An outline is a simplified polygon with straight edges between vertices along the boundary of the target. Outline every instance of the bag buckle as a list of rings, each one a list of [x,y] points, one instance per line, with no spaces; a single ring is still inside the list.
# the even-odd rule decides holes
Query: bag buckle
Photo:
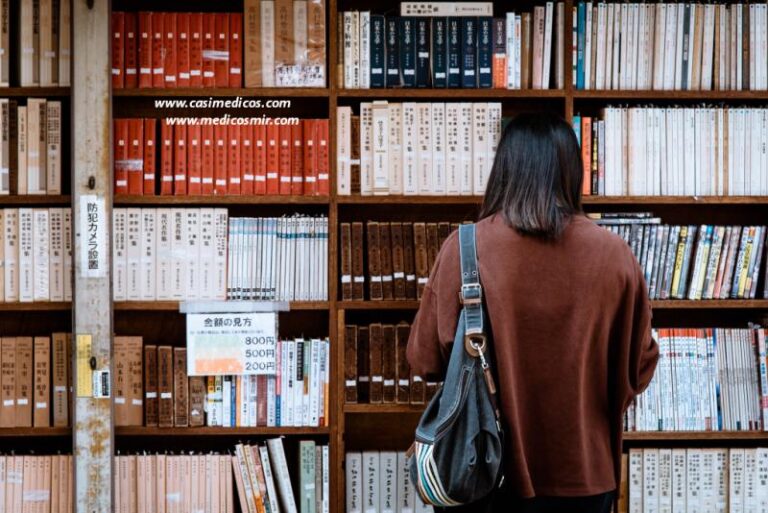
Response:
[[[463,284],[459,293],[461,303],[465,306],[468,305],[481,304],[482,300],[482,286],[478,283],[474,283],[470,284]]]
[[[466,334],[464,338],[465,349],[469,355],[476,358],[479,357],[485,362],[484,353],[487,346],[487,340],[485,334],[481,333],[477,333],[475,334]]]

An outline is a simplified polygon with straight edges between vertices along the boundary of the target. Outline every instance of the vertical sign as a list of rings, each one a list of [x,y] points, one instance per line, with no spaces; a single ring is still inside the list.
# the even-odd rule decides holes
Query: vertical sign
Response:
[[[80,276],[91,278],[105,277],[107,270],[106,228],[106,223],[104,198],[94,195],[82,195],[80,199],[81,204],[80,229],[81,244],[80,267]]]

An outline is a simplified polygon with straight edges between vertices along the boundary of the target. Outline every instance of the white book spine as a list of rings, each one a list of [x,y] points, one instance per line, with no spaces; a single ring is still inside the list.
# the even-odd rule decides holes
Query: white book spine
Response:
[[[63,211],[63,243],[64,251],[63,255],[64,261],[64,301],[72,301],[73,271],[73,251],[72,228],[72,212],[70,208],[65,208]]]
[[[281,511],[285,513],[297,513],[296,504],[288,470],[288,466],[283,447],[282,438],[267,439],[267,444],[269,452],[270,461],[274,466],[274,474],[280,498]]]
[[[460,193],[461,157],[461,148],[459,120],[460,112],[460,104],[455,102],[445,103],[446,123],[446,195],[457,195]]]
[[[371,42],[370,31],[370,11],[363,11],[359,13],[359,64],[359,73],[358,77],[359,89],[370,89],[370,46]]]
[[[488,154],[489,156],[489,140],[490,136],[488,114],[488,104],[480,102],[472,103],[472,154],[473,174],[472,191],[474,195],[483,195],[485,191],[485,185],[487,182],[488,171],[490,168]]]
[[[397,506],[397,475],[398,471],[397,460],[397,452],[383,451],[380,454],[379,487],[379,506],[378,511],[381,513],[398,513]]]
[[[172,263],[173,259],[172,248],[172,240],[174,229],[174,217],[170,208],[158,208],[156,218],[156,266],[154,270],[156,274],[156,296],[158,300],[170,300],[172,297]]]
[[[260,21],[261,49],[262,83],[263,87],[273,87],[276,85],[275,80],[275,4],[274,0],[262,0],[260,6]]]
[[[389,194],[390,188],[388,154],[389,118],[388,106],[386,101],[374,101],[371,108],[372,114],[371,155],[372,191],[374,195],[385,195]]]
[[[629,513],[643,513],[643,454],[642,449],[630,449],[628,465],[629,481]]]
[[[337,132],[337,193],[340,195],[347,195],[351,194],[351,124],[352,111],[350,106],[339,106],[337,109],[337,124],[336,128]]]
[[[34,243],[33,220],[33,210],[28,208],[20,208],[18,211],[18,234],[19,246],[18,257],[19,279],[19,301],[24,302],[32,302],[34,297],[34,258],[33,247]]]
[[[156,229],[157,219],[156,209],[148,208],[144,208],[141,212],[142,219],[141,228],[141,238],[140,275],[140,297],[144,300],[154,300],[157,298],[156,291],[156,274],[155,269],[157,264],[156,257],[156,243],[157,233]]]
[[[200,295],[202,299],[216,299],[216,295],[215,278],[216,274],[215,267],[216,256],[215,239],[215,210],[211,208],[202,208],[200,211],[200,241],[199,246],[200,288]]]
[[[52,208],[49,210],[50,226],[49,234],[50,240],[49,247],[50,253],[49,258],[50,274],[49,272],[50,286],[50,301],[64,301],[64,273],[63,236],[63,208]]]
[[[343,70],[344,88],[349,89],[355,88],[354,81],[354,76],[355,72],[353,69],[356,63],[354,63],[353,54],[354,39],[359,38],[359,29],[356,22],[357,14],[350,11],[345,11],[342,16],[343,28],[343,59],[344,65]]]
[[[432,132],[431,127],[433,122],[431,108],[431,104],[427,103],[418,103],[416,106],[417,130],[417,171],[418,193],[422,195],[428,195],[432,194],[433,183],[432,176],[434,146],[432,140]]]
[[[473,122],[474,120],[473,103],[460,103],[459,129],[461,173],[460,174],[460,195],[473,195],[474,173],[475,164],[473,153]]]
[[[348,513],[364,513],[362,495],[363,483],[362,460],[362,454],[358,452],[348,452],[345,456],[345,476],[346,502],[345,500],[346,507],[345,511]]]
[[[380,454],[376,451],[366,451],[362,453],[363,495],[363,513],[379,513],[380,501]]]
[[[512,12],[507,12],[505,16],[505,51],[507,58],[507,68],[506,85],[508,89],[515,89],[515,83],[514,78],[515,76],[515,68],[520,65],[515,60],[515,54],[514,50],[515,40],[514,26],[515,20],[515,14]]]
[[[360,104],[360,186],[362,195],[369,195],[373,194],[373,104],[368,102],[364,102]]]
[[[125,209],[116,207],[113,211],[113,228],[112,232],[113,240],[113,252],[112,256],[113,274],[112,280],[113,284],[113,299],[116,301],[125,301],[127,298],[127,245],[126,234],[127,214]]]
[[[542,89],[550,89],[550,83],[552,57],[554,17],[554,2],[548,1],[545,6],[545,28],[543,54],[542,83]]]
[[[50,228],[49,213],[47,207],[33,210],[33,252],[34,256],[33,287],[33,301],[50,301],[50,270],[49,266],[50,248],[50,239],[49,232]]]
[[[10,178],[9,173],[10,167],[10,157],[11,153],[14,149],[10,148],[10,118],[11,114],[9,110],[9,99],[0,99],[0,126],[1,134],[0,149],[0,195],[6,195],[10,194]],[[0,62],[5,57],[0,51]],[[0,70],[3,68],[0,63]],[[5,7],[7,10],[7,2]],[[7,53],[7,49],[4,51]]]
[[[183,300],[186,296],[186,287],[187,283],[186,270],[187,265],[186,250],[186,227],[185,210],[182,208],[177,208],[170,211],[173,218],[172,224],[171,251],[172,255],[171,264],[171,292],[173,300]]]
[[[417,137],[417,126],[416,103],[402,103],[402,158],[403,180],[403,193],[406,195],[415,195],[419,194],[417,163],[418,144]]]
[[[46,171],[47,175],[46,180],[46,193],[52,195],[61,195],[61,134],[62,130],[61,101],[48,101],[46,104],[46,126],[40,128],[46,132]]]
[[[432,141],[432,194],[437,195],[446,195],[446,190],[447,182],[446,176],[447,172],[446,165],[446,103],[432,103],[431,107],[432,113],[431,133]]]
[[[141,242],[142,224],[141,209],[136,208],[126,209],[126,267],[127,271],[126,290],[126,300],[141,300]]]
[[[388,106],[388,126],[389,130],[388,147],[389,192],[396,195],[403,194],[403,162],[402,139],[403,128],[402,127],[403,118],[402,111],[404,106],[400,103],[390,103]]]

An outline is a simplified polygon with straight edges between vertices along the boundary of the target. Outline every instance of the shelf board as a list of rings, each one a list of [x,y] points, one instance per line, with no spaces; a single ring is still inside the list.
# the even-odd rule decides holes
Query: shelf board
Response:
[[[623,205],[642,204],[654,205],[669,204],[680,205],[678,204],[695,205],[703,204],[724,205],[739,205],[743,204],[752,205],[768,205],[768,196],[602,196],[588,195],[582,197],[582,203],[592,205],[604,205],[619,204]]]
[[[117,311],[160,311],[179,312],[179,301],[116,301],[113,308]],[[296,302],[290,302],[290,310],[329,310],[329,302],[325,301],[298,301]]]
[[[464,204],[479,204],[483,201],[483,196],[398,196],[394,195],[386,196],[337,196],[337,204],[351,204],[370,205],[389,204],[412,205],[435,204],[445,205]]]
[[[68,87],[2,87],[0,90],[0,97],[67,97],[71,95],[71,89]]]
[[[135,195],[115,195],[114,204],[118,207],[135,205],[139,206],[188,205],[208,205],[212,206],[235,205],[280,205],[284,204],[297,205],[308,205],[329,204],[330,200],[328,196],[293,196],[285,195],[241,196],[237,195],[225,196],[174,196],[152,195],[145,196]]]
[[[145,88],[115,89],[112,96],[116,98],[135,97],[234,97],[240,96],[245,97],[314,97],[323,98],[329,96],[329,88],[217,88],[208,87],[204,88]]]
[[[723,309],[751,309],[755,310],[768,309],[768,300],[764,299],[745,300],[741,299],[720,299],[716,300],[651,300],[653,309],[660,310],[689,309],[701,309],[716,310]],[[337,301],[337,308],[347,310],[409,310],[417,309],[420,301],[408,300],[396,300],[378,301],[367,300],[363,301]]]
[[[666,91],[644,90],[575,90],[572,94],[574,99],[590,99],[605,100],[612,99],[635,100],[692,100],[709,101],[732,100],[768,100],[768,91]]]
[[[513,98],[526,99],[549,98],[565,98],[566,94],[564,90],[525,90],[503,89],[482,89],[478,88],[472,89],[398,88],[379,88],[377,89],[339,89],[336,93],[339,98],[460,98],[464,99],[479,98],[491,98],[502,99]]]
[[[0,438],[7,437],[60,437],[71,436],[73,430],[69,427],[17,427],[13,428],[0,428]]]
[[[330,427],[231,427],[172,427],[166,428],[135,426],[117,426],[115,430],[115,436],[134,437],[187,436],[272,436],[283,435],[290,436],[303,435],[307,436],[314,435],[326,435],[330,433]]]
[[[0,195],[0,206],[71,206],[71,196],[67,195]]]
[[[417,309],[419,305],[419,301],[415,300],[398,300],[376,301],[366,300],[364,301],[341,301],[337,302],[337,307],[340,309],[351,310],[412,310]]]
[[[347,414],[421,414],[426,406],[425,404],[365,404],[360,403],[356,404],[344,404],[344,412]]]
[[[718,440],[728,441],[735,440],[768,440],[768,432],[762,431],[720,431],[716,432],[704,431],[675,431],[671,432],[625,432],[622,438],[626,441],[685,441]]]
[[[24,312],[25,311],[63,311],[70,310],[72,306],[70,302],[26,302],[0,303],[0,311]]]

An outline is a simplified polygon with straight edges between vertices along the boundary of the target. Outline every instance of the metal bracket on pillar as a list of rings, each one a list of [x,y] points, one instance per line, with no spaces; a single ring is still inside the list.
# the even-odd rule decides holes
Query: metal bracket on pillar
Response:
[[[73,338],[74,347],[73,440],[75,480],[74,506],[77,513],[103,513],[112,511],[112,488],[113,432],[111,390],[111,364],[112,326],[110,233],[111,229],[111,142],[110,53],[110,1],[72,0],[72,123],[72,231],[74,235]]]

